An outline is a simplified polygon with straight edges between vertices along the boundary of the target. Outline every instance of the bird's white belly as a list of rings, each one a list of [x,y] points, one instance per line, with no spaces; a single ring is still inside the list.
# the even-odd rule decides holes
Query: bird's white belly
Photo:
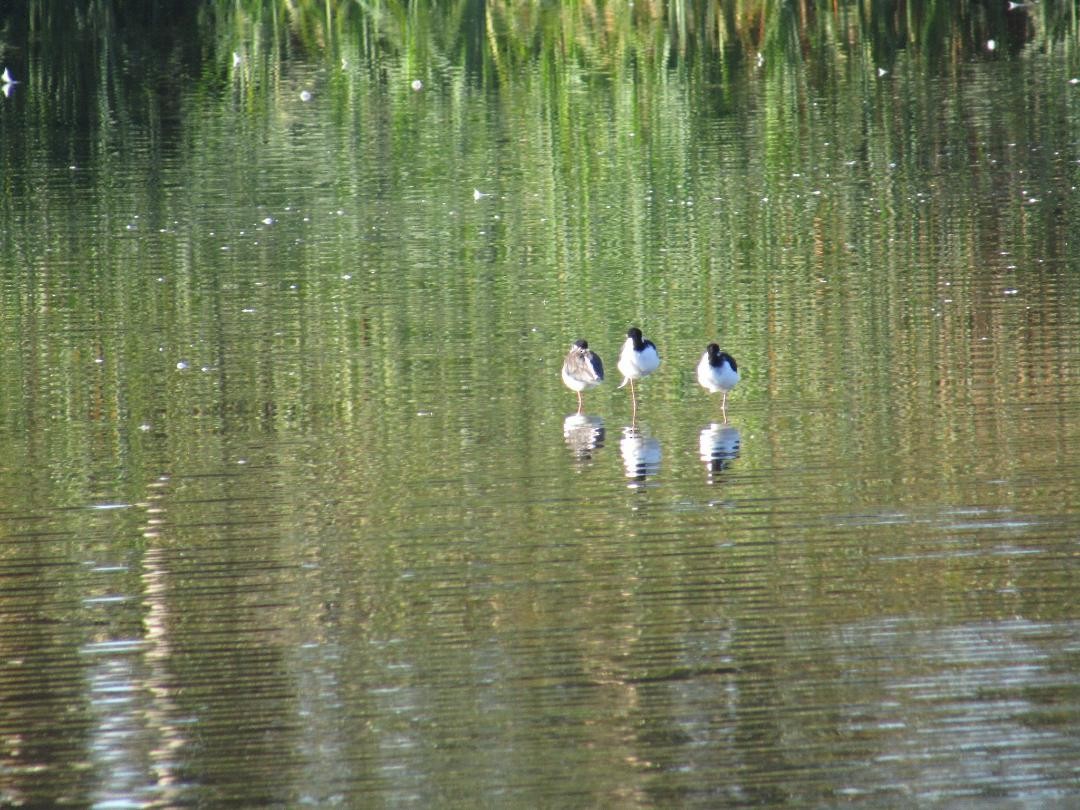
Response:
[[[628,341],[628,345],[623,347],[617,368],[624,377],[632,379],[638,379],[655,371],[661,362],[656,351],[653,347],[646,347],[642,352],[634,352],[632,342]]]
[[[699,363],[697,369],[698,380],[701,385],[712,393],[732,390],[739,380],[739,373],[726,364],[715,368],[709,362],[706,355]]]

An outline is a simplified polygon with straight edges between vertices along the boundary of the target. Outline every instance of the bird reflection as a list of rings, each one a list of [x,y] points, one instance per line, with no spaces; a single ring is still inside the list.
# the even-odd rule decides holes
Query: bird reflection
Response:
[[[700,432],[699,447],[701,460],[705,463],[706,470],[711,480],[719,473],[728,468],[733,460],[739,457],[741,442],[741,434],[738,428],[729,424],[711,423]]]
[[[627,478],[631,479],[629,486],[633,487],[644,486],[648,478],[659,473],[661,458],[661,446],[657,439],[647,435],[635,426],[625,426],[623,430],[623,437],[620,442],[620,449]]]
[[[582,460],[591,459],[594,451],[603,447],[605,436],[605,429],[602,417],[577,413],[566,417],[563,424],[563,433],[566,443],[577,459]]]

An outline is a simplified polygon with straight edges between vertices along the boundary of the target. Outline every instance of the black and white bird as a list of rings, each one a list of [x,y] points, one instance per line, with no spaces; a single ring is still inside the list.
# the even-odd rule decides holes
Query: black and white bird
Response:
[[[598,355],[589,349],[587,341],[579,338],[571,347],[564,361],[561,373],[564,384],[573,391],[577,392],[578,402],[578,414],[582,414],[583,406],[582,392],[597,386],[604,380],[603,363]]]
[[[20,83],[12,77],[9,68],[5,67],[0,75],[0,92],[2,92],[5,97],[10,97],[15,85]]]
[[[727,422],[726,407],[726,399],[728,394],[735,386],[740,378],[735,359],[729,354],[720,350],[719,344],[709,343],[697,366],[697,377],[699,384],[711,393],[723,392],[722,409],[725,423]]]
[[[627,338],[620,352],[617,368],[624,378],[619,389],[630,383],[634,412],[636,416],[636,394],[634,388],[634,381],[653,373],[660,366],[660,360],[656,347],[652,341],[643,338],[643,332],[638,327],[630,327],[627,333]]]

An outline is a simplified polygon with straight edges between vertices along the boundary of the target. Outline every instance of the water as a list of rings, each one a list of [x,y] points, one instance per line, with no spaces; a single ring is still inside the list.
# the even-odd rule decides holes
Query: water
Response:
[[[371,20],[343,18],[338,45],[257,51],[266,31],[223,33],[216,47],[157,62],[119,31],[128,55],[111,64],[92,38],[17,66],[25,79],[2,104],[0,399],[0,804],[95,806],[927,806],[1067,807],[1080,796],[1080,624],[1075,557],[1080,528],[1080,258],[1075,247],[1080,131],[1075,58],[1038,18],[1030,41],[999,48],[870,56],[827,45],[809,56],[781,40],[756,59],[728,45],[720,76],[705,53],[638,65],[512,64],[466,48],[461,65],[425,55],[421,35],[418,56],[368,51]],[[614,365],[629,324],[658,343],[662,368],[639,384],[636,420]],[[694,378],[694,364],[712,339],[738,358],[742,380],[728,400],[728,423]],[[580,336],[604,358],[609,380],[586,395],[584,417],[558,378],[563,355]],[[183,35],[206,37],[211,21],[186,19]]]

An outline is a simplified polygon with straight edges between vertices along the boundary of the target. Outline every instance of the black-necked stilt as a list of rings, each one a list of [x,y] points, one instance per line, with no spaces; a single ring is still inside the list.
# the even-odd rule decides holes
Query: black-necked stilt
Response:
[[[561,373],[564,384],[578,395],[578,414],[582,414],[583,404],[582,392],[598,385],[603,381],[604,376],[603,365],[599,356],[588,348],[588,343],[580,338],[571,347],[564,361]]]
[[[12,91],[15,85],[20,83],[12,77],[9,70],[6,66],[0,76],[0,89],[5,97],[10,97]]]
[[[634,380],[639,379],[652,373],[660,366],[660,360],[656,348],[652,341],[643,338],[642,331],[636,327],[631,327],[627,332],[627,338],[621,350],[617,366],[624,378],[619,389],[630,383],[633,406],[633,411],[636,416],[636,394],[634,388]]]
[[[725,423],[727,419],[726,412],[726,399],[728,392],[732,390],[740,379],[735,359],[731,355],[721,351],[717,343],[709,343],[697,366],[697,377],[699,384],[711,393],[723,392],[722,411]]]

